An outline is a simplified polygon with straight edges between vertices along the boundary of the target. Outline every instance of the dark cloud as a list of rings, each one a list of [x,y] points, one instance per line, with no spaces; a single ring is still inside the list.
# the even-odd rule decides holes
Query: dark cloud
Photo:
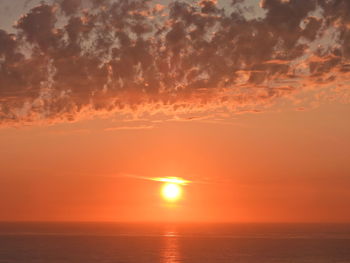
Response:
[[[202,0],[195,3],[175,1],[166,6],[146,0],[86,0],[56,0],[35,7],[18,19],[15,27],[17,31],[12,35],[0,29],[0,122],[4,125],[38,122],[70,121],[102,114],[110,114],[132,112],[163,112],[170,115],[176,112],[200,112],[223,107],[232,112],[245,111],[260,111],[262,107],[276,103],[281,99],[291,99],[293,95],[313,86],[317,95],[319,86],[346,83],[349,75],[350,43],[350,3],[346,0],[263,0],[260,4],[266,14],[262,17],[248,18],[244,13],[245,0],[232,1],[232,7],[224,9],[213,0]]]

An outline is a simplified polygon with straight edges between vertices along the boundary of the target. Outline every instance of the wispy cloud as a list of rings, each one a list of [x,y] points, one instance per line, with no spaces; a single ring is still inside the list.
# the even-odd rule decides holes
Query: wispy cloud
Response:
[[[129,174],[124,174],[124,176],[137,179],[153,181],[159,182],[170,183],[178,184],[183,185],[187,185],[191,183],[192,183],[192,181],[179,177],[151,177],[141,176]]]
[[[112,127],[104,129],[104,131],[110,132],[111,131],[115,131],[132,130],[147,130],[152,129],[155,127],[151,125],[141,125],[139,126],[124,126]]]

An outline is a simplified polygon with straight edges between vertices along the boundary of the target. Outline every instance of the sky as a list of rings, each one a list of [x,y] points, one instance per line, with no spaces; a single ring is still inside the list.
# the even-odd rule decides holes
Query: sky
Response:
[[[350,59],[350,3],[346,0],[262,0],[203,1],[78,0],[29,1],[0,1],[0,221],[105,221],[128,222],[152,221],[199,222],[349,222],[350,182],[350,94],[349,85]],[[190,181],[183,187],[183,196],[177,202],[169,203],[160,196],[162,183],[151,178],[178,177]]]

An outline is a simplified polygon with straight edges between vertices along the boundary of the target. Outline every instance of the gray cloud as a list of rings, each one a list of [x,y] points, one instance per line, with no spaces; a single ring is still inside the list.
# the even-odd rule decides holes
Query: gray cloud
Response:
[[[170,115],[179,112],[205,112],[225,107],[229,112],[250,111],[260,111],[262,107],[273,105],[282,99],[293,100],[293,96],[307,90],[313,90],[316,99],[319,92],[325,93],[324,86],[330,85],[337,86],[336,90],[325,90],[333,97],[345,92],[350,70],[350,5],[347,0],[263,0],[260,4],[265,12],[263,17],[249,18],[244,13],[245,0],[233,1],[231,8],[219,6],[214,0],[204,0],[193,3],[175,1],[166,6],[145,0],[121,0],[117,1],[103,0],[57,0],[34,7],[20,18],[15,25],[16,33],[12,34],[0,29],[0,121],[2,125],[42,122],[72,121],[102,114],[113,114],[133,112],[163,112]],[[343,84],[341,89],[336,84]]]

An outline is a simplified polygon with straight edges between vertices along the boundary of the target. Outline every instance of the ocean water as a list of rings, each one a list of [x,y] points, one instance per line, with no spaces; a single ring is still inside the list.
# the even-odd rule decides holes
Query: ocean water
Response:
[[[112,263],[146,263],[150,262],[169,263],[181,262],[196,263],[327,263],[350,263],[350,225],[340,224],[215,224],[122,224],[96,223],[0,223],[0,262],[13,263],[21,262],[26,263],[87,263],[91,262]]]

